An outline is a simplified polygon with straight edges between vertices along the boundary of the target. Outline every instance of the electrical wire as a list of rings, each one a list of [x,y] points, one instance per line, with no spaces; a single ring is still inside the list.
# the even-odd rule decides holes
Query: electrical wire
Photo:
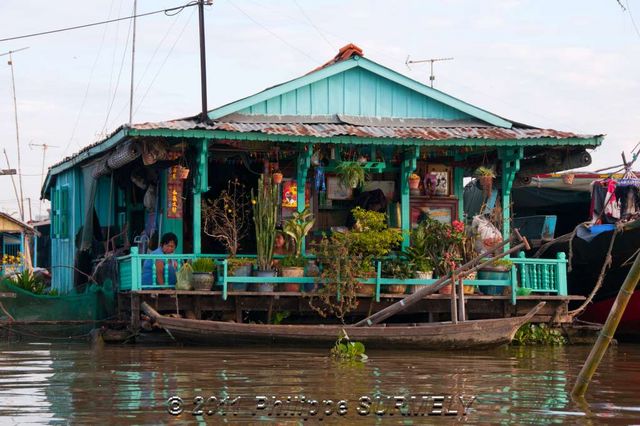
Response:
[[[140,14],[117,18],[109,20],[80,25],[58,29],[45,31],[0,39],[0,42],[16,40],[26,38],[39,36],[63,32],[111,23],[134,18],[149,16],[161,13],[164,13],[168,16],[173,16],[185,9],[185,8],[194,6],[198,4],[198,1],[192,1],[184,5]],[[168,12],[175,12],[176,13],[170,13]]]
[[[314,23],[311,19],[305,12],[298,2],[297,0],[294,0],[295,5],[297,6],[303,16],[316,31],[325,42],[333,49],[335,49],[335,47],[322,32]]]
[[[230,4],[244,15],[255,24],[261,27],[270,34],[291,48],[295,50],[312,61],[312,62],[316,64],[322,62],[317,59],[312,57],[306,52],[293,45],[273,31],[252,17],[240,7],[236,5],[233,1],[229,0],[229,4]]]
[[[640,31],[636,23],[632,13],[631,10],[628,0],[626,0],[626,8],[629,13],[630,18],[636,33],[638,36],[639,38],[640,36]]]
[[[69,140],[66,145],[62,153],[62,157],[64,157],[72,142],[78,127],[82,113],[84,109],[90,88],[96,66],[100,57],[103,48],[108,26],[105,26],[102,36],[98,51],[92,66],[82,102],[75,121]],[[108,17],[110,17],[113,9],[114,4],[114,0],[112,0],[109,10]]]

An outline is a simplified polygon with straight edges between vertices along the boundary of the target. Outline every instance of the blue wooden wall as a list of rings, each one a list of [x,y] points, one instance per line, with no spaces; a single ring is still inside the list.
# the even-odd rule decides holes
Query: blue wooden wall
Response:
[[[338,114],[373,117],[452,119],[467,119],[472,117],[459,110],[427,97],[406,87],[361,68],[353,68],[343,72],[255,104],[237,112],[253,115],[259,114],[274,115],[321,115]]]
[[[61,294],[70,292],[73,288],[73,270],[75,250],[75,236],[84,221],[83,202],[83,193],[82,178],[78,169],[71,169],[57,175],[55,183],[51,189],[51,198],[52,202],[51,213],[51,254],[52,276],[52,288],[57,290]]]

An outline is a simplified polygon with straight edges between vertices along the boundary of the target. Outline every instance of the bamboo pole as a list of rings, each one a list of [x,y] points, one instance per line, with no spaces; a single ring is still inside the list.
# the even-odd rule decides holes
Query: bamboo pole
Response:
[[[468,274],[489,265],[495,260],[506,256],[523,248],[527,251],[530,247],[528,241],[515,230],[516,237],[521,243],[507,251],[500,253],[496,255],[495,252],[511,242],[511,238],[505,241],[491,249],[481,254],[452,272],[452,273],[439,279],[428,287],[422,288],[416,292],[385,308],[354,324],[356,326],[370,326],[374,325],[420,301],[423,297],[434,293],[448,284],[452,282],[452,276],[459,276],[463,278]],[[482,260],[489,255],[494,255],[485,261]]]
[[[640,278],[640,255],[636,255],[636,258],[618,294],[603,328],[600,333],[598,338],[579,374],[572,390],[572,396],[576,398],[583,398],[585,394],[591,379],[599,365],[612,339],[630,298],[633,293]]]

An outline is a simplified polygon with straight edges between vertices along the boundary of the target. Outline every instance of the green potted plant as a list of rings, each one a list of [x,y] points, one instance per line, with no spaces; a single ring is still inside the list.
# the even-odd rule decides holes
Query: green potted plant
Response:
[[[300,277],[304,276],[304,270],[305,260],[302,254],[302,246],[304,239],[313,227],[315,220],[308,208],[300,212],[292,213],[292,217],[285,221],[283,228],[284,233],[291,237],[295,244],[295,252],[293,256],[289,256],[281,262],[281,273],[283,277]],[[291,283],[281,284],[285,291],[299,291],[299,284]]]
[[[382,275],[386,278],[394,278],[400,280],[408,279],[413,277],[413,266],[407,259],[395,258],[393,259],[385,260],[382,264]],[[384,286],[384,292],[392,294],[404,294],[407,288],[406,284],[396,283],[398,284],[389,284]]]
[[[214,283],[214,277],[213,272],[215,269],[215,263],[213,259],[209,258],[198,258],[192,262],[193,286],[194,290],[211,290]]]
[[[481,166],[474,171],[474,175],[479,181],[483,191],[486,196],[488,196],[492,193],[493,180],[496,176],[492,168]]]
[[[263,174],[259,177],[257,192],[252,191],[253,214],[256,236],[257,265],[256,276],[261,277],[275,277],[275,271],[272,266],[274,241],[275,241],[279,193],[277,185],[273,184],[270,179]],[[274,287],[273,283],[263,283],[257,285],[256,291],[267,292],[273,291]]]
[[[357,188],[363,186],[366,178],[365,170],[361,164],[357,162],[342,162],[336,167],[336,171],[339,177],[341,183],[343,187],[348,188]]]
[[[484,280],[509,280],[511,268],[513,267],[513,263],[510,259],[504,258],[494,260],[490,265],[484,267],[478,271],[478,278]],[[484,286],[481,290],[484,294],[491,295],[498,295],[502,294],[502,286]]]
[[[241,246],[241,242],[249,233],[249,218],[250,200],[244,185],[236,179],[227,183],[227,188],[221,191],[220,195],[212,200],[204,200],[202,206],[203,232],[221,243],[229,254],[227,274],[234,276],[250,276],[253,261],[249,259],[236,257],[238,250]],[[234,291],[246,291],[247,283],[235,283],[229,288]]]

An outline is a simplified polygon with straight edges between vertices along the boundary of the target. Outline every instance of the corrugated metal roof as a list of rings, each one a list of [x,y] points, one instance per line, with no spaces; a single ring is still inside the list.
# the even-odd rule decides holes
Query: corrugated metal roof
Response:
[[[139,130],[161,129],[170,130],[218,130],[243,133],[250,132],[255,132],[273,135],[300,136],[312,136],[322,138],[341,136],[348,136],[380,138],[416,139],[434,141],[439,140],[443,141],[459,139],[477,139],[512,140],[547,138],[557,139],[574,138],[591,138],[595,135],[584,135],[550,129],[526,128],[514,127],[510,129],[484,125],[478,126],[461,126],[459,122],[451,127],[444,127],[441,122],[436,126],[417,126],[405,127],[376,125],[372,126],[348,124],[322,123],[272,123],[238,122],[218,121],[210,123],[202,123],[192,120],[175,120],[162,122],[134,124],[131,128]]]

